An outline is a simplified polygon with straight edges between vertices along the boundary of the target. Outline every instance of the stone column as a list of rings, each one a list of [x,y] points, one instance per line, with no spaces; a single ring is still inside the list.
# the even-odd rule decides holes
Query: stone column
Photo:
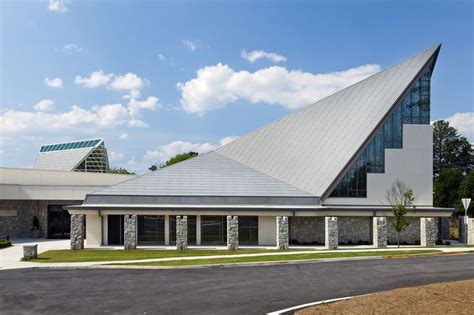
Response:
[[[421,246],[434,246],[436,243],[436,238],[437,234],[436,227],[436,222],[435,218],[421,218],[420,221],[420,240]]]
[[[137,215],[125,215],[124,218],[124,249],[129,250],[131,250],[136,249],[137,245]]]
[[[176,219],[176,249],[182,251],[187,249],[188,248],[187,227],[187,216],[177,216]]]
[[[387,218],[385,217],[373,217],[373,243],[374,247],[379,248],[386,248],[387,246]]]
[[[330,249],[330,250],[339,248],[338,247],[338,221],[337,217],[325,217],[325,245],[326,249]]]
[[[227,216],[227,249],[230,250],[237,250],[239,246],[238,238],[238,216]]]
[[[71,217],[70,239],[71,243],[71,249],[74,250],[82,250],[84,247],[84,215],[82,214],[72,214]]]
[[[277,222],[277,249],[283,250],[287,250],[289,247],[289,224],[287,215],[282,217],[279,216],[276,218]]]
[[[467,245],[474,245],[474,218],[468,218],[467,231],[467,242],[466,240]]]

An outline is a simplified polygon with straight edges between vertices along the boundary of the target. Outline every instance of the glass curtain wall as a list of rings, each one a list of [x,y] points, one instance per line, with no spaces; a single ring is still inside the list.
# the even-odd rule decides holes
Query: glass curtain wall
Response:
[[[421,76],[414,82],[409,91],[387,119],[381,129],[379,129],[373,139],[361,153],[346,173],[341,179],[329,197],[367,197],[367,173],[384,173],[384,158],[385,149],[401,149],[403,146],[403,124],[430,124],[430,90],[431,66],[428,66],[423,72]]]
[[[227,242],[227,220],[226,216],[201,216],[201,241],[202,245],[225,245]]]
[[[138,215],[138,229],[137,233],[139,245],[164,245],[165,241],[164,234],[164,216],[158,216]]]
[[[239,216],[239,244],[244,245],[258,245],[258,216]]]
[[[188,237],[187,235],[189,245],[195,245],[196,243],[196,216],[187,216],[187,229]],[[170,216],[169,219],[169,236],[171,246],[176,244],[176,216]]]

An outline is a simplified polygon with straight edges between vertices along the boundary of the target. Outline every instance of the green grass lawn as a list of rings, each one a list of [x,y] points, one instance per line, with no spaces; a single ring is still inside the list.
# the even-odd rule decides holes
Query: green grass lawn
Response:
[[[332,252],[322,253],[306,253],[287,255],[260,256],[248,257],[237,257],[206,259],[180,260],[156,262],[129,263],[119,264],[120,265],[149,266],[188,266],[207,265],[220,264],[243,263],[258,263],[283,261],[306,260],[312,260],[332,258],[368,257],[385,257],[408,256],[437,253],[442,252],[438,250],[414,250],[410,251],[402,251],[380,252],[375,251],[353,252],[340,252],[336,253]]]
[[[71,262],[115,261],[122,260],[132,260],[158,258],[179,257],[199,256],[222,255],[248,254],[278,252],[279,250],[256,249],[231,251],[227,250],[210,250],[192,249],[182,252],[174,250],[106,250],[89,250],[85,249],[76,251],[68,250],[52,250],[39,254],[38,259],[34,260],[36,262],[52,263]]]

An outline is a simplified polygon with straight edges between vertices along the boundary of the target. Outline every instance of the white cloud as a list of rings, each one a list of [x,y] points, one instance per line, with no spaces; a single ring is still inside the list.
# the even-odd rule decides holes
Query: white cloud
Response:
[[[162,54],[160,52],[158,56],[160,61],[166,61],[167,60],[166,56],[165,56]]]
[[[207,111],[223,108],[232,102],[243,101],[254,103],[276,104],[292,109],[298,108],[310,104],[359,81],[381,70],[380,65],[370,64],[342,71],[318,74],[308,73],[301,70],[288,70],[280,65],[261,69],[252,73],[247,71],[235,71],[227,65],[219,63],[214,66],[208,66],[198,70],[196,77],[184,83],[178,83],[177,87],[181,92],[181,104],[184,111],[202,114]]]
[[[89,77],[82,77],[78,75],[75,78],[75,83],[83,87],[92,88],[103,86],[109,83],[113,77],[113,74],[106,74],[101,70],[97,71],[95,71],[91,73]]]
[[[153,96],[151,96],[146,99],[147,100],[139,101],[135,99],[130,99],[128,107],[130,114],[130,115],[135,116],[139,114],[141,109],[156,110],[158,106],[158,98]]]
[[[54,107],[54,101],[53,101],[49,99],[46,99],[39,101],[34,107],[35,110],[44,112],[45,111],[49,111],[53,109]]]
[[[248,62],[253,63],[259,59],[264,58],[266,58],[276,63],[283,62],[284,62],[288,59],[286,57],[275,53],[269,52],[267,52],[263,50],[256,50],[249,52],[245,51],[247,50],[242,50],[241,53],[241,57],[247,60]]]
[[[209,152],[215,150],[221,146],[231,142],[238,138],[234,136],[231,136],[220,139],[219,144],[207,143],[196,143],[185,141],[175,141],[161,146],[156,150],[148,150],[143,158],[146,160],[155,160],[161,162],[163,162],[176,155],[177,154],[184,153],[192,151],[200,153],[200,154]]]
[[[461,135],[465,137],[472,143],[474,143],[474,112],[465,112],[463,113],[456,113],[450,117],[445,119],[447,121],[451,124],[450,125],[457,129]]]
[[[220,146],[223,146],[232,142],[238,139],[240,137],[238,136],[229,136],[222,138],[219,142]]]
[[[183,40],[182,42],[185,47],[192,51],[196,51],[198,49],[200,45],[200,41],[198,40]]]
[[[122,153],[118,152],[113,152],[112,150],[109,155],[109,159],[111,162],[123,160],[123,158],[126,156]]]
[[[121,139],[119,140],[125,140],[129,138],[129,137],[128,133],[124,133],[122,134],[121,134],[119,138]]]
[[[51,79],[47,78],[44,79],[44,84],[49,87],[56,88],[61,88],[63,87],[63,83],[62,79],[58,78]]]
[[[49,0],[48,9],[50,11],[55,12],[59,12],[63,13],[67,11],[68,9],[66,5],[71,1],[61,0]]]
[[[160,62],[166,62],[172,65],[174,65],[174,61],[172,57],[168,57],[161,53],[159,53],[158,56]]]
[[[118,103],[99,106],[93,106],[90,110],[74,105],[68,111],[61,113],[47,113],[43,111],[48,109],[48,105],[39,105],[41,102],[34,106],[39,110],[32,112],[9,110],[4,111],[0,116],[0,129],[6,134],[30,134],[38,135],[73,130],[80,131],[96,131],[101,129],[118,127],[126,125],[130,127],[146,127],[147,125],[137,117],[131,115],[128,107]]]
[[[83,48],[82,48],[75,44],[67,44],[63,46],[63,49],[62,49],[65,54],[71,54],[78,53],[83,51]]]

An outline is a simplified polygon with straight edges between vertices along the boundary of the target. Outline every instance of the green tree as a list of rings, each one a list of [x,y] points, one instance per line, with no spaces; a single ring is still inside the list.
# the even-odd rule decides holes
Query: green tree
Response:
[[[413,202],[415,199],[412,189],[406,187],[404,183],[400,180],[396,180],[386,194],[386,198],[389,202],[391,204],[394,217],[393,226],[397,233],[397,246],[400,247],[400,234],[409,224],[406,215],[411,208],[414,210]]]
[[[443,171],[447,169],[455,169],[460,170],[465,173],[469,172],[473,167],[474,163],[472,149],[470,144],[465,137],[461,136],[455,128],[449,125],[447,121],[440,120],[433,123],[433,175],[436,177]]]
[[[151,171],[155,171],[159,168],[163,168],[183,161],[194,157],[199,155],[199,153],[191,151],[190,152],[178,154],[170,158],[170,159],[163,163],[159,164],[159,166],[156,164],[151,165],[148,169]]]
[[[131,172],[130,173],[127,169],[119,167],[114,167],[109,170],[109,173],[120,174],[126,174],[135,175],[135,173]]]
[[[459,201],[459,191],[460,185],[463,180],[463,175],[461,170],[455,169],[448,169],[440,172],[440,174],[434,179],[434,183],[433,187],[434,189],[433,202],[434,206],[439,207],[445,207],[450,208],[455,206]]]

